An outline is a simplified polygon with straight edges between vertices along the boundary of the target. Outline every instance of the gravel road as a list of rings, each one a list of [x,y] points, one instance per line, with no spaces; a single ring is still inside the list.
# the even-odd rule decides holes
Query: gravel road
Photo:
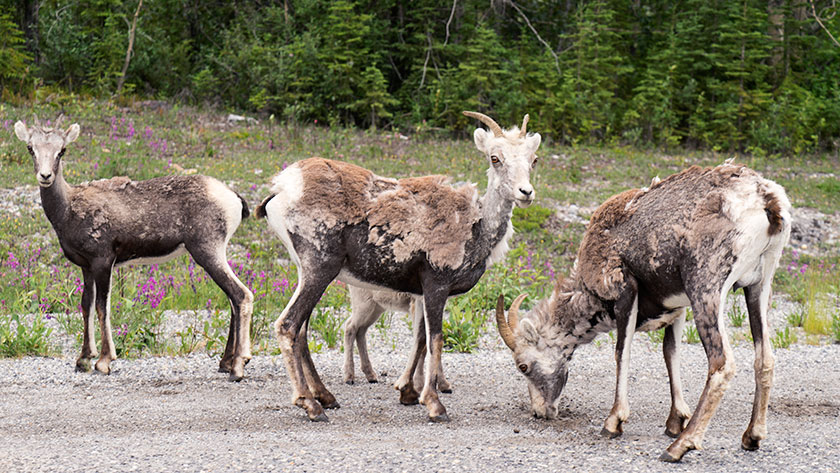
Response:
[[[290,405],[290,386],[280,356],[256,356],[247,367],[245,381],[232,384],[216,370],[218,358],[203,355],[116,360],[112,376],[74,373],[72,357],[0,360],[0,471],[409,471],[413,470],[494,471],[757,471],[840,471],[840,345],[816,346],[799,345],[775,352],[778,361],[768,417],[769,435],[757,453],[740,450],[740,437],[749,420],[753,394],[752,347],[740,341],[734,348],[738,371],[707,433],[703,451],[689,452],[680,465],[663,464],[656,459],[670,441],[663,433],[669,406],[667,377],[659,346],[638,335],[633,345],[630,398],[632,412],[622,437],[610,441],[598,435],[612,402],[615,370],[610,339],[580,348],[574,357],[558,420],[536,420],[529,415],[525,380],[516,373],[508,350],[496,342],[472,354],[444,354],[444,366],[455,393],[441,395],[452,420],[445,424],[429,424],[423,406],[401,406],[393,386],[406,355],[387,343],[374,343],[371,352],[374,365],[384,376],[379,384],[344,385],[341,372],[342,353],[333,349],[313,356],[325,381],[342,404],[340,409],[329,411],[330,423],[310,423],[302,410]],[[706,360],[701,345],[683,345],[683,374],[687,401],[694,406],[705,381]]]

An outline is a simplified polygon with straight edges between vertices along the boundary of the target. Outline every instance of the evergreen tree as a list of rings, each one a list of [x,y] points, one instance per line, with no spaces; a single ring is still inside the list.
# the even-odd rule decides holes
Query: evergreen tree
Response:
[[[28,54],[24,51],[24,44],[23,33],[12,19],[11,15],[0,9],[0,98],[4,97],[6,90],[12,88],[21,89],[23,84],[19,83],[26,77],[28,68],[27,64],[31,59]]]

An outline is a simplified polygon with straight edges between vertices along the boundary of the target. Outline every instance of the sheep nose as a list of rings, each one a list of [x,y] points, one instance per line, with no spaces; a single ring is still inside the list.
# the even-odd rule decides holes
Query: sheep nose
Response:
[[[40,176],[42,181],[46,181],[50,179],[51,177],[51,173],[41,173],[39,174]]]
[[[524,196],[529,197],[533,193],[533,189],[526,189],[520,188],[519,190]]]

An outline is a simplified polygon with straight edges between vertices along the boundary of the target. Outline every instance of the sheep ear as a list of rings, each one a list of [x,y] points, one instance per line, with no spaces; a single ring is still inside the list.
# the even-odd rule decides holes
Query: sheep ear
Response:
[[[534,133],[526,139],[526,141],[530,154],[535,154],[541,143],[541,137],[539,133]]]
[[[74,142],[78,137],[80,133],[80,126],[75,123],[69,127],[65,133],[65,145]]]
[[[538,342],[540,338],[536,328],[533,324],[530,319],[524,319],[519,322],[519,332],[524,338],[527,342],[534,344]]]
[[[487,142],[492,136],[491,134],[482,128],[477,128],[474,132],[474,141],[477,149],[483,153],[486,153],[487,146]]]
[[[30,138],[30,134],[25,124],[21,121],[17,121],[14,126],[15,133],[18,138],[22,141],[28,143]]]

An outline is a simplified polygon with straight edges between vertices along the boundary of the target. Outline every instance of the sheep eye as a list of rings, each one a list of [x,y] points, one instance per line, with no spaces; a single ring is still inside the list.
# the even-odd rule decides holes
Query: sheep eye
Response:
[[[539,158],[537,157],[535,157],[533,162],[532,163],[531,167],[534,168],[535,168],[538,162]]]
[[[61,158],[62,158],[66,150],[66,148],[62,148],[57,157],[60,159]]]
[[[528,365],[524,363],[520,364],[519,363],[518,369],[524,374],[528,372]]]
[[[493,165],[494,166],[498,167],[501,163],[501,162],[498,156],[494,155],[492,155],[491,158],[491,162]]]
[[[28,151],[30,154],[30,155],[34,156],[34,151],[31,145],[29,146],[27,146]]]

